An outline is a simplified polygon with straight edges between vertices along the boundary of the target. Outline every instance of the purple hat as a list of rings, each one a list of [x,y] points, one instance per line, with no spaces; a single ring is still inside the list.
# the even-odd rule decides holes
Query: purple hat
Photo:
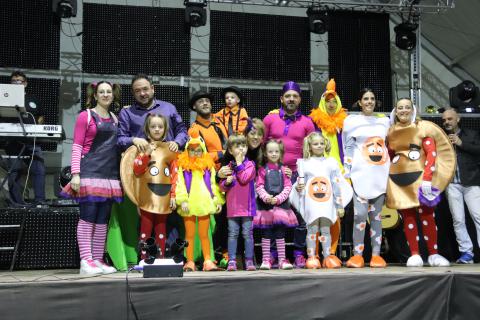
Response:
[[[288,81],[283,85],[282,94],[290,90],[293,90],[300,94],[301,92],[300,86],[295,82],[293,81]]]

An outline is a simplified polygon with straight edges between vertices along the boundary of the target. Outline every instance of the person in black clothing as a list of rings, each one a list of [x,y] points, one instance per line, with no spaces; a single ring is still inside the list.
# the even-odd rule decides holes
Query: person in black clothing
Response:
[[[28,156],[22,161],[17,161],[11,173],[8,178],[8,183],[10,199],[13,206],[23,206],[27,205],[23,197],[23,189],[21,185],[21,179],[23,174],[29,169],[32,178],[34,193],[34,204],[41,204],[45,203],[45,169],[44,160],[41,148],[38,144],[34,144],[32,139],[25,142],[11,141],[5,147],[6,153],[10,156],[18,156],[24,144],[25,148],[22,156]],[[21,115],[24,124],[44,124],[44,114],[41,105],[36,97],[27,93],[25,95],[25,105],[26,113]],[[28,80],[25,74],[20,71],[14,71],[11,75],[11,84],[23,85],[27,90],[28,84]],[[19,118],[10,118],[8,119],[3,119],[3,122],[19,122]],[[10,165],[15,164],[15,159],[10,159]],[[33,155],[33,161],[31,158]]]
[[[448,186],[446,190],[449,206],[452,216],[454,229],[459,247],[460,256],[456,263],[468,264],[473,263],[473,245],[466,227],[465,218],[464,202],[466,203],[476,229],[477,236],[477,240],[480,241],[480,134],[476,131],[459,127],[460,115],[453,109],[447,109],[442,115],[443,127],[454,147],[456,151],[457,165],[454,177],[452,181]]]

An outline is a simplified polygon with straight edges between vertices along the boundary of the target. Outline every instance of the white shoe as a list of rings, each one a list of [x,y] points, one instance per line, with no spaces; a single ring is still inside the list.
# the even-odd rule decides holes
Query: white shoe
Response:
[[[116,268],[113,267],[108,265],[102,261],[98,260],[94,260],[95,265],[99,268],[101,269],[103,274],[109,274],[117,272]]]
[[[83,259],[82,259],[80,263],[80,274],[83,275],[91,275],[102,274],[103,272],[103,270],[95,264],[94,260],[88,259],[89,260]]]
[[[442,256],[438,254],[433,254],[428,257],[428,262],[431,267],[448,267],[450,266],[450,262],[445,258]]]
[[[271,265],[270,261],[266,260],[263,260],[261,265],[259,269],[262,270],[269,270],[271,269]]]
[[[415,254],[408,258],[406,266],[409,267],[423,267],[423,260],[421,256],[417,254]]]

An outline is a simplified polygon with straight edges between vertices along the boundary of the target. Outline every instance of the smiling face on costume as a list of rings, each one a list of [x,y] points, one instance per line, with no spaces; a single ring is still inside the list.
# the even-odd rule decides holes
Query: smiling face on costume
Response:
[[[387,159],[387,151],[384,140],[380,137],[376,136],[377,137],[371,137],[367,139],[363,145],[362,149],[362,153],[365,160],[369,163],[375,165],[382,165],[386,163]]]
[[[309,184],[308,189],[308,194],[312,200],[319,202],[325,202],[329,200],[331,196],[331,187],[330,183],[328,179],[324,177],[316,177],[311,180],[310,186]]]

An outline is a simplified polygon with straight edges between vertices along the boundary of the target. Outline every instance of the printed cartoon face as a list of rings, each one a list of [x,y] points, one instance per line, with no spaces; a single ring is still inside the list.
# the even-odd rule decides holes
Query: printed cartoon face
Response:
[[[330,182],[327,178],[323,177],[316,177],[314,178],[313,178],[308,188],[308,195],[314,200],[320,202],[325,202],[329,200],[331,196],[332,191],[331,190],[331,186]]]
[[[171,184],[171,180],[170,163],[176,158],[176,154],[168,150],[168,146],[164,143],[158,142],[155,150],[151,153],[151,157],[145,172],[143,174],[136,176],[133,171],[133,166],[134,160],[137,154],[136,148],[128,149],[122,159],[121,168],[122,184],[125,191],[131,200],[141,208],[147,211],[155,213],[166,213],[170,212],[169,207]]]
[[[384,140],[380,137],[376,136],[377,137],[371,137],[366,140],[362,148],[362,153],[366,161],[371,164],[376,165],[382,165],[386,163],[387,159],[387,151]]]
[[[400,186],[407,186],[413,184],[421,176],[423,172],[423,168],[422,161],[419,161],[422,157],[421,149],[420,146],[414,144],[410,144],[409,151],[405,154],[396,154],[393,158],[391,162],[390,172],[389,176],[394,183]]]

